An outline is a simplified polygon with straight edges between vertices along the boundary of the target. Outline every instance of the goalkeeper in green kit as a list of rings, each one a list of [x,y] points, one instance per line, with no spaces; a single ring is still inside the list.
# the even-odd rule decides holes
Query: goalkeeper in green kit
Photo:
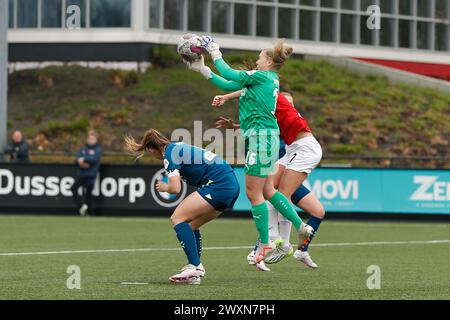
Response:
[[[269,242],[268,219],[268,210],[265,200],[269,201],[286,219],[290,220],[298,231],[299,243],[303,243],[314,231],[312,227],[303,223],[288,199],[274,188],[273,184],[268,181],[267,177],[274,172],[275,164],[278,159],[279,143],[279,129],[274,115],[279,88],[279,79],[277,72],[292,53],[292,49],[279,40],[270,48],[262,50],[256,62],[257,70],[245,71],[234,70],[224,61],[218,45],[211,36],[204,36],[199,39],[202,47],[206,49],[211,56],[215,66],[221,75],[214,74],[209,67],[204,65],[203,57],[193,62],[185,62],[191,70],[199,72],[208,80],[220,89],[227,91],[243,90],[239,101],[239,119],[246,147],[245,180],[247,196],[252,206],[251,210],[259,236],[260,243],[255,255],[255,260],[257,268],[267,254],[276,249],[275,243]]]

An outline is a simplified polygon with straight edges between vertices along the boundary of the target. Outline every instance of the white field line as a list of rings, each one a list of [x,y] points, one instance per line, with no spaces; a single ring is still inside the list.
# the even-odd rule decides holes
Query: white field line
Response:
[[[334,220],[325,220],[325,223],[333,227],[362,226],[372,228],[378,228],[395,227],[399,225],[403,228],[422,228],[425,226],[428,228],[450,228],[450,224],[446,223],[430,222],[406,222],[394,221],[390,222],[386,221],[381,221],[353,222]],[[118,221],[123,222],[136,222],[140,223],[145,222],[151,223],[155,220],[160,220],[157,222],[167,222],[169,218],[159,217],[138,217],[134,218],[114,217],[90,217],[80,220],[79,217],[67,216],[39,216],[25,215],[21,216],[13,215],[1,215],[0,219],[5,219],[16,220],[26,218],[36,220],[42,220],[42,218],[49,218],[74,219],[78,219],[78,221],[86,221],[90,223],[94,220],[103,222],[114,222]],[[220,219],[220,223],[234,223],[242,219],[234,219]],[[242,221],[247,222],[243,218]]]
[[[181,250],[181,248],[131,248],[129,249],[101,249],[79,250],[52,251],[34,252],[20,252],[0,253],[0,256],[22,256],[45,255],[74,254],[97,253],[109,253],[132,252],[173,251]],[[313,247],[328,247],[351,246],[360,246],[383,245],[391,245],[430,244],[446,244],[450,243],[450,240],[429,240],[427,241],[397,241],[363,242],[354,242],[332,243],[326,243],[312,244]],[[230,246],[228,247],[206,247],[202,250],[228,250],[249,249],[254,247],[252,246]]]

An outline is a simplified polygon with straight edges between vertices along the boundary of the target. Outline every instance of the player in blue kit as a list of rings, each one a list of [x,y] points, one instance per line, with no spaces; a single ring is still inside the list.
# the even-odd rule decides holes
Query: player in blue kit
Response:
[[[162,160],[168,176],[168,184],[159,180],[156,187],[159,192],[166,192],[177,195],[181,190],[181,179],[185,180],[187,184],[198,188],[196,192],[190,194],[177,207],[171,217],[171,221],[180,243],[188,259],[188,263],[179,273],[169,278],[172,283],[200,284],[202,278],[205,274],[205,270],[200,260],[202,248],[202,241],[199,228],[203,225],[219,216],[221,212],[228,208],[232,208],[239,195],[240,190],[238,181],[231,166],[219,156],[209,151],[180,142],[174,144],[155,129],[149,129],[138,144],[132,136],[125,137],[125,144],[128,150],[139,157],[143,156],[146,151],[156,158]]]

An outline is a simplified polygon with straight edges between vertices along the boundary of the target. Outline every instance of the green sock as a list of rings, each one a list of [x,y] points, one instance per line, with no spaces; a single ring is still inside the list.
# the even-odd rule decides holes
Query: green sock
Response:
[[[269,201],[285,218],[292,222],[292,223],[297,230],[301,227],[302,221],[288,199],[281,193],[277,191],[274,195]]]
[[[268,218],[268,210],[267,206],[265,202],[261,203],[262,204],[252,206],[251,210],[256,227],[259,234],[259,238],[261,241],[261,243],[267,244],[269,241]]]

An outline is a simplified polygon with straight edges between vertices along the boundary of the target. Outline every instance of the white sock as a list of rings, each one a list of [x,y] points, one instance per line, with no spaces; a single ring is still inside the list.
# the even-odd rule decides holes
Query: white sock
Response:
[[[269,217],[268,221],[269,231],[269,239],[274,240],[275,240],[279,237],[278,222],[278,212],[276,208],[268,201],[266,201],[266,202],[268,209]]]
[[[283,216],[280,213],[278,216],[279,229],[279,233],[283,240],[283,246],[286,247],[290,246],[290,235],[292,227],[292,223]]]

